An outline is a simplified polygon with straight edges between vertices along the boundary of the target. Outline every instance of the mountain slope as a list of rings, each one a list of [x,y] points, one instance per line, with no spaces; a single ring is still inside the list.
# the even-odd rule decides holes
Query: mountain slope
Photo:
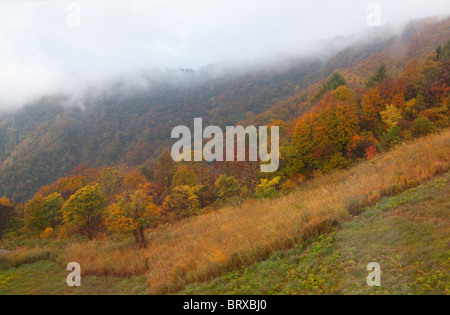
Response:
[[[432,52],[440,45],[444,45],[450,38],[450,18],[442,20],[430,18],[410,22],[401,35],[387,36],[388,30],[368,34],[368,38],[364,40],[358,40],[339,52],[325,65],[319,69],[305,76],[304,80],[307,87],[289,98],[278,102],[264,112],[255,115],[244,121],[244,124],[253,124],[260,125],[270,123],[274,120],[280,120],[289,121],[296,118],[311,108],[315,101],[316,92],[321,86],[334,72],[338,71],[344,75],[350,87],[355,90],[361,89],[364,85],[366,79],[374,73],[381,63],[385,63],[389,71],[388,75],[394,77],[403,74],[410,62],[416,59],[422,59]]]
[[[157,156],[169,145],[171,130],[178,125],[192,125],[194,117],[203,117],[205,123],[211,123],[222,126],[233,125],[248,116],[263,111],[279,100],[293,94],[296,87],[302,85],[304,75],[320,67],[320,62],[302,62],[293,63],[290,68],[281,71],[277,70],[258,70],[238,75],[216,75],[213,70],[204,69],[202,73],[180,72],[175,71],[167,78],[164,73],[142,72],[139,77],[150,87],[144,89],[124,87],[125,82],[119,80],[114,86],[103,92],[88,93],[78,101],[84,104],[84,108],[64,106],[71,100],[66,97],[47,97],[36,104],[0,118],[0,194],[21,202],[29,198],[42,186],[53,182],[60,177],[66,176],[81,163],[94,167],[117,163],[137,165]],[[177,80],[195,82],[178,84]]]
[[[275,118],[290,122],[315,105],[315,93],[334,70],[342,71],[351,89],[359,90],[367,76],[372,74],[383,60],[387,63],[392,74],[403,73],[408,61],[434,51],[450,38],[450,19],[442,21],[429,20],[413,23],[407,28],[402,36],[381,37],[353,44],[339,53],[326,64],[313,60],[294,61],[279,68],[268,66],[264,69],[221,69],[213,66],[207,67],[197,72],[185,70],[175,71],[141,71],[128,77],[119,78],[106,87],[91,89],[82,96],[74,99],[62,96],[46,97],[39,102],[16,112],[0,116],[0,196],[5,196],[17,201],[26,201],[41,187],[70,174],[71,170],[82,164],[96,168],[106,165],[120,163],[135,166],[157,157],[170,143],[170,132],[177,125],[191,126],[195,117],[203,117],[204,123],[218,125],[222,127],[239,123],[261,125],[272,123]],[[80,107],[66,106],[73,103],[80,103]]]

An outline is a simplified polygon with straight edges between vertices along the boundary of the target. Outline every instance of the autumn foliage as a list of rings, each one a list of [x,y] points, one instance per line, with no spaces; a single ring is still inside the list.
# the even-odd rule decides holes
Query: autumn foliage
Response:
[[[106,165],[100,160],[90,165],[105,165],[94,169],[82,164],[52,184],[40,188],[34,196],[24,203],[15,203],[6,198],[0,198],[0,239],[34,239],[59,242],[68,238],[71,245],[64,249],[64,258],[82,263],[87,274],[124,276],[148,274],[153,293],[173,292],[189,283],[209,279],[235,267],[251,263],[273,251],[287,248],[300,240],[310,239],[330,230],[338,223],[348,220],[357,208],[416,185],[449,169],[448,159],[450,116],[450,42],[431,49],[420,42],[420,37],[411,39],[410,55],[391,56],[385,50],[361,61],[356,57],[339,66],[332,62],[320,72],[305,76],[303,85],[293,88],[295,94],[278,102],[260,115],[247,112],[244,122],[280,126],[280,169],[272,174],[260,174],[260,162],[174,162],[163,141],[158,142],[161,154],[142,163],[138,163],[150,148],[144,141],[157,137],[148,133],[133,144],[120,163]],[[262,95],[248,99],[249,106],[231,102],[237,108],[257,108]],[[101,152],[112,157],[120,156],[117,142]],[[212,116],[221,117],[220,110],[213,107],[227,97],[211,98]],[[147,118],[156,124],[161,135],[165,132],[151,112]],[[128,131],[115,133],[117,141],[126,137]],[[183,104],[187,114],[193,115],[188,104]],[[440,133],[425,139],[414,139]],[[314,80],[326,73],[321,80]]]

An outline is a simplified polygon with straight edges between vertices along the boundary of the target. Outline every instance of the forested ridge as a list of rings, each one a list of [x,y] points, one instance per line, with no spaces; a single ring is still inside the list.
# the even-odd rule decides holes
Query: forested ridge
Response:
[[[445,127],[445,109],[438,109],[444,102],[446,78],[446,43],[450,37],[449,21],[424,20],[411,23],[401,36],[373,39],[353,44],[324,64],[320,61],[300,60],[276,71],[269,67],[264,70],[241,71],[239,75],[215,74],[214,65],[198,71],[140,71],[150,88],[128,90],[120,79],[111,87],[99,93],[86,93],[80,101],[83,106],[66,106],[69,101],[65,96],[47,97],[14,113],[3,114],[0,123],[0,194],[18,202],[28,200],[42,187],[70,174],[72,170],[84,164],[87,168],[100,168],[106,165],[141,166],[145,163],[152,169],[157,158],[170,144],[170,133],[173,127],[183,124],[190,126],[194,117],[203,117],[205,124],[214,124],[222,127],[239,123],[246,125],[276,124],[281,126],[283,137],[283,157],[292,157],[284,159],[280,175],[282,181],[295,179],[297,175],[308,176],[314,171],[325,171],[337,167],[345,167],[352,159],[365,157],[367,149],[378,152],[412,136],[410,131],[415,119],[421,116],[434,125],[428,128]],[[291,146],[308,135],[301,129],[310,123],[328,115],[327,109],[335,113],[342,108],[343,122],[350,122],[343,140],[327,139],[316,133],[309,139],[314,143],[308,150],[303,145]],[[244,176],[249,176],[248,188],[252,190],[259,184],[260,176],[237,172],[240,181],[245,182]],[[169,84],[154,84],[157,76],[168,77]],[[397,111],[402,111],[400,118],[386,123],[390,116],[400,115]],[[357,152],[349,152],[352,145]],[[385,119],[381,118],[381,112],[385,112]],[[184,80],[192,83],[183,85]]]
[[[88,93],[76,102],[83,106],[66,106],[72,99],[64,96],[46,97],[36,104],[28,106],[12,114],[4,114],[0,121],[0,195],[4,195],[17,201],[23,201],[32,196],[40,187],[68,174],[82,163],[94,168],[116,163],[136,166],[158,156],[170,143],[170,130],[179,125],[192,125],[194,117],[203,117],[205,123],[210,123],[221,126],[234,125],[252,115],[260,113],[278,101],[294,94],[294,90],[304,86],[303,79],[306,74],[319,68],[320,61],[297,61],[287,70],[260,71],[256,70],[239,75],[221,74],[216,76],[212,65],[196,73],[192,71],[169,71],[169,77],[156,71],[142,71],[138,74],[141,80],[147,81],[148,88],[120,87],[124,84],[120,80],[100,93]],[[179,83],[171,84],[176,80],[191,82],[191,84]],[[163,77],[160,82],[156,81],[159,77]]]

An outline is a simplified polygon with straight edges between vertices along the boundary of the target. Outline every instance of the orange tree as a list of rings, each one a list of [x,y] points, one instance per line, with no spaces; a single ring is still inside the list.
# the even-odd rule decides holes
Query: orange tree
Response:
[[[347,148],[353,138],[359,131],[359,120],[355,103],[352,99],[352,93],[346,88],[341,88],[332,93],[328,93],[324,97],[310,112],[303,115],[298,121],[294,129],[293,138],[293,143],[302,159],[306,169],[319,169],[326,170],[335,166],[346,164],[344,155],[347,154]]]

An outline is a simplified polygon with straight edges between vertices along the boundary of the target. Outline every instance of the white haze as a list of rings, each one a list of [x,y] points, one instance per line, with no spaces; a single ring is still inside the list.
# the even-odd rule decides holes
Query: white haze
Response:
[[[221,62],[229,63],[266,62],[280,57],[318,55],[323,53],[320,43],[327,38],[363,33],[369,29],[367,22],[367,5],[372,1],[352,0],[85,0],[71,1],[80,6],[80,27],[69,27],[67,20],[71,2],[65,1],[0,0],[0,109],[15,108],[46,94],[75,92],[86,86],[138,69],[165,68],[189,68],[198,69],[205,65]],[[438,15],[443,16],[450,14],[449,0],[383,0],[378,2],[381,6],[381,24],[398,30],[407,20],[421,17]]]

